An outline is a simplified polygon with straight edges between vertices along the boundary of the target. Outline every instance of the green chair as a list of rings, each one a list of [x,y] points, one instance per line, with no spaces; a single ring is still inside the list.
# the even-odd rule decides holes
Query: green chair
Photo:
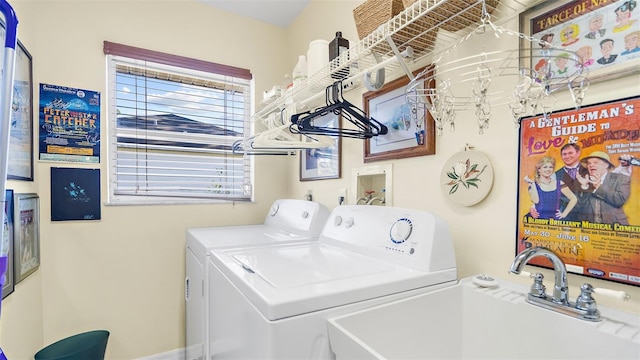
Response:
[[[67,338],[58,341],[42,349],[35,354],[35,360],[103,360],[107,344],[108,338],[110,333],[105,330],[95,330],[71,336]]]

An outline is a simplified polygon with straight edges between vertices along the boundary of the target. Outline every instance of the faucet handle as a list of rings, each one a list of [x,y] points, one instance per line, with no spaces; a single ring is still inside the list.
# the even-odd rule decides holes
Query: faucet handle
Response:
[[[542,273],[536,273],[532,275],[530,273],[530,277],[533,277],[534,281],[534,282],[531,286],[530,290],[530,294],[534,296],[542,298],[546,297],[546,288],[543,282],[544,277]]]
[[[593,288],[593,293],[595,293],[599,295],[611,297],[620,300],[626,301],[630,300],[630,295],[627,293],[623,291],[619,291],[603,288]]]
[[[524,270],[517,274],[524,277],[534,278],[534,274],[530,272],[526,271],[525,272]]]
[[[541,298],[546,298],[546,288],[543,283],[544,275],[541,273],[533,273],[526,271],[521,271],[516,275],[532,278],[534,279],[534,283],[530,286],[530,295]]]
[[[593,313],[597,312],[597,305],[595,299],[590,295],[594,292],[594,288],[589,283],[584,283],[581,287],[581,293],[576,300],[575,308],[583,310]]]

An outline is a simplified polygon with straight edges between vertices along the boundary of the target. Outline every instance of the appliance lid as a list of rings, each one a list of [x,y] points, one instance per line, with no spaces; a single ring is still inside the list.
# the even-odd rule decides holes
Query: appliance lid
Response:
[[[457,275],[455,268],[429,273],[365,255],[321,242],[306,242],[239,248],[215,249],[210,252],[210,271],[219,271],[269,320],[275,320],[384,296],[449,282],[455,283]],[[213,292],[211,296],[224,296]]]
[[[318,243],[310,246],[272,247],[251,248],[227,253],[246,270],[258,276],[275,288],[279,289],[286,288],[291,288],[321,283],[389,271],[393,271],[394,267],[368,257],[355,253],[346,252],[333,247],[323,246]]]
[[[317,240],[317,237],[306,236],[269,226],[260,224],[258,225],[230,226],[222,227],[195,228],[187,229],[187,246],[198,249],[204,253],[209,249],[230,247],[245,246],[257,244],[273,243],[293,241],[306,241]]]

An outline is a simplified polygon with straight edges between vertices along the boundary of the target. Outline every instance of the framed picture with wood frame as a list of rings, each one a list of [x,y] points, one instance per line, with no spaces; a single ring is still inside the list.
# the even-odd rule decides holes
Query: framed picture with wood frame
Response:
[[[546,69],[548,78],[558,78],[569,76],[578,64],[587,69],[588,78],[591,83],[619,78],[637,74],[640,70],[640,24],[636,0],[604,1],[584,1],[580,0],[564,1],[544,1],[520,14],[520,32],[527,36],[521,39],[520,49],[521,60],[527,59],[530,63],[521,65],[533,69],[538,67]],[[577,61],[571,61],[569,53],[561,50],[568,50],[578,55]],[[526,37],[531,37],[547,43],[532,44]],[[552,55],[548,60],[544,53]],[[549,48],[560,51],[550,52]]]
[[[363,95],[363,102],[366,115],[384,124],[388,129],[388,133],[364,140],[364,163],[383,160],[398,159],[435,154],[435,125],[432,116],[424,105],[414,109],[407,103],[405,90],[410,81],[408,76],[404,76],[386,84],[379,90],[368,92]],[[425,68],[414,71],[414,75],[422,72]]]

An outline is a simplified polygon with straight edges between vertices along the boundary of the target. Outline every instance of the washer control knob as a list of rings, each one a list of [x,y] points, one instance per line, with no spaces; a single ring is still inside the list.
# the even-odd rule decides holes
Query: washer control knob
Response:
[[[307,211],[303,211],[302,214],[302,218],[306,219],[307,218],[309,217],[309,212]]]
[[[354,219],[351,217],[345,219],[345,227],[348,228],[352,227],[354,224]]]
[[[336,226],[336,227],[341,225],[342,223],[342,217],[340,216],[336,216],[334,219],[334,226]]]
[[[276,215],[279,209],[279,205],[278,204],[274,204],[271,208],[269,214],[272,217]]]
[[[403,243],[410,237],[412,230],[413,225],[410,219],[406,218],[402,218],[397,220],[392,226],[390,230],[390,238],[393,243],[399,244]]]

